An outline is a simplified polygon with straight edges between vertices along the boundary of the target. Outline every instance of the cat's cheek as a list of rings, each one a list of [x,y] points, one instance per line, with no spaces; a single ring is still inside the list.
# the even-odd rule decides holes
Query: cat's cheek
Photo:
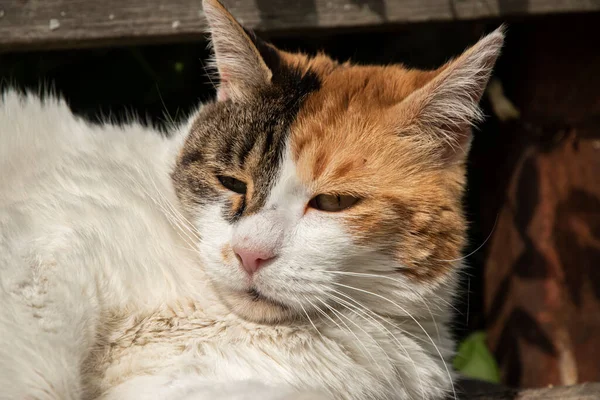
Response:
[[[233,233],[233,229],[230,223],[223,218],[222,210],[223,205],[216,203],[205,207],[197,212],[197,217],[194,222],[200,237],[196,247],[203,263],[203,267],[210,279],[221,284],[236,290],[244,290],[246,285],[244,272],[239,268],[239,264],[231,248],[231,240]]]
[[[347,227],[341,214],[332,213],[315,210],[310,210],[305,216],[301,224],[297,227],[295,235],[295,241],[299,244],[305,246],[307,256],[320,258],[311,261],[318,261],[319,264],[330,259],[337,259],[344,254],[339,253],[354,247],[354,241]]]
[[[345,227],[342,218],[318,211],[314,211],[307,214],[295,229],[286,249],[286,258],[290,259],[295,268],[285,272],[296,277],[302,277],[307,280],[318,281],[323,281],[327,271],[344,269],[345,265],[355,252],[356,247],[353,238]]]

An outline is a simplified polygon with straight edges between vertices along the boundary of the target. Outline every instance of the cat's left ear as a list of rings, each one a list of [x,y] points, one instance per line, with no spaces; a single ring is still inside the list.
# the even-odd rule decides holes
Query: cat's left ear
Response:
[[[217,90],[217,97],[219,101],[229,99],[240,102],[265,85],[270,83],[272,76],[272,72],[267,66],[254,42],[248,33],[242,26],[226,9],[218,0],[203,0],[203,10],[211,32],[211,39],[215,55],[214,62],[220,77],[220,84]]]
[[[479,106],[479,102],[485,89],[495,63],[504,41],[504,27],[501,26],[478,42],[457,58],[449,62],[436,71],[435,77],[424,86],[414,92],[401,102],[395,109],[396,119],[400,114],[403,130],[412,131],[422,139],[424,143],[440,157],[444,164],[462,162],[469,150],[471,139],[471,126],[483,119]]]

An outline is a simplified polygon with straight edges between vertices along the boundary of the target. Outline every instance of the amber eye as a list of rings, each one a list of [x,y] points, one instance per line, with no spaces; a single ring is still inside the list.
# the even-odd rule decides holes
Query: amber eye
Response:
[[[352,196],[346,195],[336,195],[320,194],[315,197],[309,202],[309,206],[316,209],[323,211],[333,212],[337,212],[342,211],[356,204],[360,200],[357,198]]]
[[[232,177],[224,176],[217,176],[218,179],[223,186],[229,190],[239,194],[246,194],[247,187],[245,183],[239,180]]]

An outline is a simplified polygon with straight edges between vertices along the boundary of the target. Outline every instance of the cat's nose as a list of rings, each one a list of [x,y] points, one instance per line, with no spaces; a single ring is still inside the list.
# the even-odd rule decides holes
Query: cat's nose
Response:
[[[251,276],[261,268],[265,263],[267,261],[275,257],[275,255],[273,252],[266,250],[258,250],[241,247],[234,246],[233,250],[240,260],[245,271]]]

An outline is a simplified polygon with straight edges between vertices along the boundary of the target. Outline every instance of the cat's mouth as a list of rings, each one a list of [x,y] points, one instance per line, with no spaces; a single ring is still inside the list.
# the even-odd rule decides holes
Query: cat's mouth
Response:
[[[272,305],[286,309],[290,308],[288,306],[282,303],[272,299],[266,296],[261,293],[255,288],[250,288],[247,292],[248,295],[252,301],[257,302],[266,302]]]
[[[261,292],[256,287],[251,287],[244,291],[233,290],[217,284],[216,287],[220,298],[231,311],[244,319],[257,323],[271,324],[276,323],[280,323],[294,318],[298,315],[290,306],[276,300]]]

